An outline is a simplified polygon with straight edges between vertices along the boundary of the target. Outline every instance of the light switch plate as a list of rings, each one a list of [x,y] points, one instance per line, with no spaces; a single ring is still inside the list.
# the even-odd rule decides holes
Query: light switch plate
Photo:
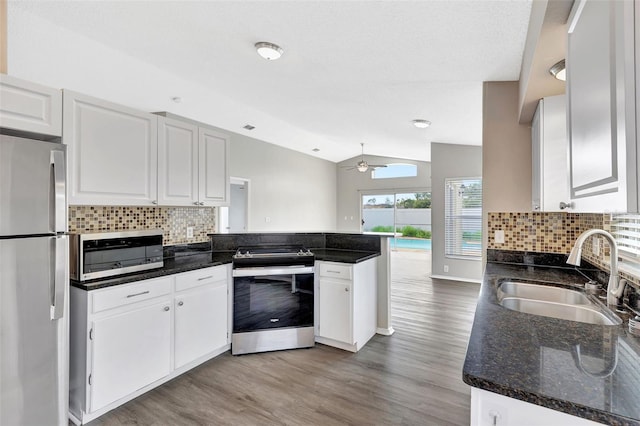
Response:
[[[194,236],[194,227],[190,226],[189,225],[186,229],[187,238],[193,238]]]
[[[504,244],[505,240],[505,235],[504,230],[496,230],[494,236],[494,242],[497,244]]]

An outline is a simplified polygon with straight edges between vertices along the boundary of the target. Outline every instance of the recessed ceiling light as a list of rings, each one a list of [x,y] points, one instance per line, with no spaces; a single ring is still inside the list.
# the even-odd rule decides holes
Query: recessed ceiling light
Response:
[[[171,100],[176,103],[181,103],[182,99],[181,97],[175,96],[176,97],[172,97]]]
[[[562,81],[566,81],[566,69],[565,60],[563,59],[552,66],[549,71],[551,75],[552,75],[557,79]]]
[[[259,42],[255,44],[256,50],[260,56],[268,60],[275,60],[281,57],[283,53],[283,49],[277,45],[269,42]]]
[[[255,129],[255,126],[249,125],[251,124],[247,124],[244,126],[242,127],[247,130],[251,130]]]
[[[313,148],[312,151],[314,152],[318,152],[321,150],[318,148]]]
[[[429,127],[431,124],[431,122],[427,120],[421,119],[416,119],[412,120],[412,122],[415,127],[423,129]]]

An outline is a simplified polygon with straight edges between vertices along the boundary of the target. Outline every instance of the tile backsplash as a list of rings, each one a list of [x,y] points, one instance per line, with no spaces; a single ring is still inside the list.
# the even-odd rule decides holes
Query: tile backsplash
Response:
[[[514,212],[488,212],[488,249],[524,251],[547,253],[569,254],[578,236],[584,231],[595,228],[611,231],[611,222],[609,214],[584,213],[570,213]],[[586,241],[583,247],[582,256],[588,261],[599,268],[608,271],[609,267],[609,249],[605,239],[599,236],[594,236]],[[640,287],[640,277],[636,277],[621,271],[620,276]],[[494,236],[496,230],[503,230],[505,235],[505,243],[496,243]],[[595,254],[593,241],[596,237],[600,240],[600,254]]]
[[[69,233],[94,232],[107,232],[123,230],[163,229],[163,245],[170,245],[209,241],[207,234],[216,232],[216,219],[215,208],[211,207],[138,207],[116,206],[70,206],[68,214]],[[187,230],[189,226],[194,228],[193,238],[187,238]]]

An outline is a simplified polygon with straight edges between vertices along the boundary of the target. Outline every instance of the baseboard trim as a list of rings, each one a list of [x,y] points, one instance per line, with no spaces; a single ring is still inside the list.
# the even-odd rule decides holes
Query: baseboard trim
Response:
[[[483,280],[479,279],[474,279],[466,278],[451,276],[435,275],[431,275],[430,278],[441,279],[455,281],[459,281],[472,283],[481,284]]]

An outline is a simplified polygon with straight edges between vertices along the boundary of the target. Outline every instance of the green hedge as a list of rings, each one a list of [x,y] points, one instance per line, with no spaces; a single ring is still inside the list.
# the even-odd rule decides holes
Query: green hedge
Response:
[[[403,235],[401,236],[408,237],[430,239],[431,237],[431,232],[410,226],[406,226],[397,230]],[[370,230],[373,232],[381,232],[390,233],[394,232],[394,226],[387,226],[377,225]]]

